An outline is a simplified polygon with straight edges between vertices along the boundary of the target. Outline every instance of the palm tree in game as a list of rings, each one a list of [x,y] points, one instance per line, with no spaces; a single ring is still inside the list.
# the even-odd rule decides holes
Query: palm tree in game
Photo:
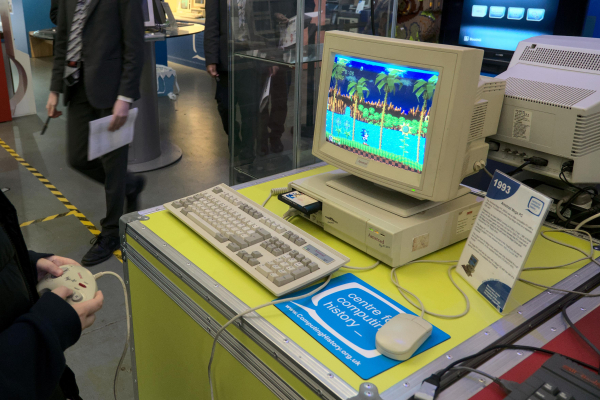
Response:
[[[351,81],[348,85],[348,94],[353,98],[354,102],[353,123],[352,135],[352,139],[354,142],[355,130],[355,125],[357,112],[357,108],[359,101],[365,98],[364,93],[366,91],[368,96],[370,92],[367,86],[367,81],[364,77],[356,81]]]
[[[382,112],[381,113],[380,132],[379,149],[383,148],[382,147],[382,138],[385,112],[387,104],[388,94],[392,92],[395,94],[396,92],[396,85],[398,85],[399,89],[402,88],[403,84],[399,78],[403,75],[402,71],[391,71],[388,73],[382,72],[378,74],[376,79],[375,84],[379,91],[383,90],[385,94]]]
[[[335,110],[335,103],[338,84],[340,81],[344,81],[345,77],[346,69],[346,63],[340,60],[340,61],[336,62],[333,69],[332,73],[332,77],[335,81],[335,85],[333,95],[333,99],[331,107],[332,119],[332,124],[331,133],[333,136],[333,125]]]
[[[425,116],[427,113],[427,104],[428,100],[432,98],[438,80],[438,76],[433,76],[427,81],[420,79],[414,84],[413,92],[418,98],[422,98],[424,103],[420,115],[420,119],[417,133],[418,137],[417,146],[416,158],[416,162],[419,163],[420,141],[422,136],[425,136],[423,130],[422,132],[422,127]]]

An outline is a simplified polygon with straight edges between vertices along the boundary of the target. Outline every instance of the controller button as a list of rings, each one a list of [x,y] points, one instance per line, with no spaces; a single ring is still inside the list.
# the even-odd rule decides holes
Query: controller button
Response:
[[[80,302],[83,298],[83,296],[79,293],[74,293],[72,296],[72,301],[76,302]]]
[[[82,283],[79,283],[79,287],[80,286],[84,288],[87,288],[87,286]]]

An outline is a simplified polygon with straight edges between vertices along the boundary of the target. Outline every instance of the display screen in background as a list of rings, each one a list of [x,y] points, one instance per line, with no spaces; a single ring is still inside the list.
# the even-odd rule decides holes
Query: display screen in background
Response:
[[[434,71],[384,63],[340,55],[335,56],[327,105],[326,136],[328,142],[366,158],[418,174],[422,173],[424,164],[425,150],[429,139],[427,131],[430,120],[430,113],[437,84],[439,73]]]
[[[469,46],[510,51],[514,51],[520,41],[536,36],[553,34],[559,4],[559,0],[464,0],[462,20],[459,39],[459,44]]]

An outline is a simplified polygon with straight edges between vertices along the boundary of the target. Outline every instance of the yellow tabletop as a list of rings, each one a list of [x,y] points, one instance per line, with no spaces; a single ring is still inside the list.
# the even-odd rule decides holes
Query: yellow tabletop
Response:
[[[255,306],[272,301],[274,296],[166,210],[152,215],[144,224],[183,255],[249,306]],[[381,392],[386,390],[501,318],[502,316],[459,276],[454,272],[454,279],[470,298],[471,309],[467,316],[457,319],[445,319],[428,316],[424,318],[449,334],[451,339],[371,379]],[[441,265],[432,263],[407,265],[398,270],[398,278],[401,284],[421,298],[428,310],[443,314],[457,314],[464,310],[464,300],[448,279],[447,272],[448,264]],[[359,377],[308,334],[275,307],[268,307],[258,312],[269,322],[315,357],[334,373],[357,389],[363,381]],[[527,267],[559,265],[582,257],[581,253],[553,243],[540,237],[536,242],[527,263]],[[351,266],[364,267],[372,264],[377,260],[325,232],[317,226],[301,218],[295,218],[292,222],[318,239],[349,257]],[[384,264],[375,269],[367,272],[340,270],[334,276],[352,272],[363,280],[416,313],[420,312],[402,297],[390,280],[390,268]],[[265,200],[271,188],[284,187],[293,180],[332,170],[330,165],[240,190],[243,195],[260,204]],[[588,263],[580,262],[564,268],[553,270],[523,272],[523,278],[548,286],[554,285]],[[423,259],[436,260],[458,260],[464,245],[463,241],[434,253]],[[523,303],[538,295],[542,290],[519,282],[515,289],[516,297]],[[554,237],[589,252],[589,242],[559,232]],[[268,203],[267,208],[280,216],[286,211],[288,207],[274,198]]]

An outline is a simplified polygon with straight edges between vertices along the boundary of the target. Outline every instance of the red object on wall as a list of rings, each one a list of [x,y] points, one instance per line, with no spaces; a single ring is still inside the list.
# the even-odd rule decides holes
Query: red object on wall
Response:
[[[4,60],[2,51],[0,51],[0,122],[6,122],[12,120],[12,115],[10,107],[10,97],[8,91],[7,74],[4,68]]]
[[[594,366],[599,365],[599,357],[570,327],[554,339],[547,343],[543,348],[552,351],[571,357]],[[549,355],[536,352],[531,355],[500,378],[520,383],[526,380],[548,360]],[[600,330],[600,307],[598,307],[575,324],[575,325],[596,347],[600,347],[600,335],[597,334]],[[503,390],[499,388],[497,384],[490,384],[469,400],[502,400],[507,396]]]

